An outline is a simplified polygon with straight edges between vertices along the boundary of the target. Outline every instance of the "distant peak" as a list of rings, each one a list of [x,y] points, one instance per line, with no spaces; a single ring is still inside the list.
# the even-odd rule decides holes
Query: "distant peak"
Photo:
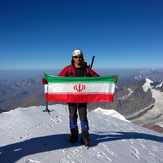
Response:
[[[145,82],[148,83],[153,83],[153,81],[148,78],[145,78]]]

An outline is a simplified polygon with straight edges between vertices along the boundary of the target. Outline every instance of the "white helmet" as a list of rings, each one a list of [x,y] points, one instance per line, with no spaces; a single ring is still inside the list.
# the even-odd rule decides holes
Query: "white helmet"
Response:
[[[83,52],[79,49],[75,49],[72,53],[72,55],[73,57],[78,55],[82,55],[83,57]]]

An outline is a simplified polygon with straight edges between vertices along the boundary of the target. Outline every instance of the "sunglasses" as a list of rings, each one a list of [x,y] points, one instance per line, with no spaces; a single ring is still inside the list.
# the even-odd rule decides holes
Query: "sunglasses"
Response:
[[[72,58],[78,59],[76,58],[82,59],[84,57],[80,56],[75,56]]]

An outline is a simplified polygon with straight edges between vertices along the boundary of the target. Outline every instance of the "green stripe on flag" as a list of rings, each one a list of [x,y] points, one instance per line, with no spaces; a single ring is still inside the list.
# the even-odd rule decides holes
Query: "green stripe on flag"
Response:
[[[99,83],[103,83],[107,82],[108,84],[108,82],[115,83],[114,80],[114,78],[118,77],[116,75],[110,76],[93,77],[67,77],[55,76],[44,74],[44,80],[45,78],[48,82],[49,83],[64,83],[62,82],[66,83],[64,82],[75,83],[79,82],[86,83],[90,82]]]

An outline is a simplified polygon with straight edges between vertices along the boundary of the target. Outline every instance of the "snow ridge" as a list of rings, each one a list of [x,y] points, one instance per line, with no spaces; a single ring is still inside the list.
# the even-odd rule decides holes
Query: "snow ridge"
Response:
[[[116,111],[112,109],[103,109],[99,107],[93,111],[101,113],[108,115],[110,115],[111,116],[119,119],[122,120],[129,122],[131,122],[127,120],[124,116],[120,114]]]
[[[117,163],[121,162],[126,163],[146,163],[144,162],[153,163],[161,163],[163,159],[162,152],[163,154],[163,135],[161,134],[121,120],[102,113],[92,111],[88,111],[88,116],[90,127],[91,148],[87,149],[78,142],[75,144],[69,144],[69,134],[67,105],[50,105],[48,109],[55,110],[49,115],[41,110],[46,108],[43,106],[36,107],[36,106],[25,108],[18,108],[18,109],[0,114],[0,162],[11,163],[77,163],[93,163],[91,162],[103,163],[110,162]],[[78,122],[79,130],[81,125]]]

